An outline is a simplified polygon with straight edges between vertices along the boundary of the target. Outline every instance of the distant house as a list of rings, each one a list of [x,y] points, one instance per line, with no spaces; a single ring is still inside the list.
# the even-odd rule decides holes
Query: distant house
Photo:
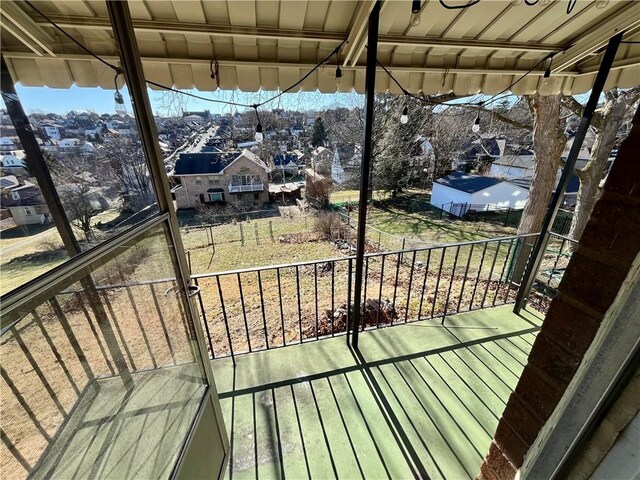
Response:
[[[279,153],[274,156],[272,160],[273,164],[272,174],[276,172],[280,172],[284,178],[284,174],[294,175],[298,173],[299,167],[298,162],[297,164],[298,157],[291,153]]]
[[[24,169],[26,168],[26,164],[24,151],[18,150],[19,151],[14,151],[10,154],[0,155],[0,166],[10,172],[14,174],[20,174],[24,173]]]
[[[441,178],[434,181],[430,203],[434,206],[457,216],[463,216],[468,210],[476,210],[480,211],[506,208],[523,209],[528,196],[528,190],[518,185],[496,178],[469,174],[462,172],[456,172],[450,175]]]
[[[492,163],[489,174],[491,177],[509,180],[525,178],[532,178],[535,164],[533,155],[506,155],[497,159]]]
[[[202,124],[206,121],[208,121],[212,118],[209,110],[205,110],[203,111],[183,111],[183,120],[188,123],[193,121],[197,123]],[[194,118],[199,116],[199,119]]]
[[[41,127],[45,137],[49,138],[47,139],[59,140],[62,138],[63,132],[63,128],[61,125],[53,124],[43,124]]]
[[[268,178],[269,168],[256,155],[245,149],[241,152],[205,152],[185,154],[181,154],[176,162],[173,175],[180,180],[180,185],[173,189],[177,209],[192,208],[209,203],[223,202],[265,203],[269,201],[269,187]]]
[[[0,197],[0,204],[2,209],[7,209],[15,221],[16,225],[39,224],[47,223],[51,221],[51,215],[38,186],[32,183],[27,181],[20,183],[16,177],[12,175],[8,176],[0,177],[0,186],[2,193]]]
[[[0,137],[0,151],[9,151],[17,149],[16,145],[11,138],[5,137]]]
[[[324,175],[329,176],[331,172],[331,166],[333,162],[334,155],[333,151],[328,149],[325,147],[320,146],[313,150],[310,155],[311,159],[311,165],[312,169],[319,173]]]

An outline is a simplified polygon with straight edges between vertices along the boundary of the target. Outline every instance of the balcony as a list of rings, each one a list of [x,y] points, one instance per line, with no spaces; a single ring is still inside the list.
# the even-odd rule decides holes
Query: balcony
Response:
[[[538,314],[526,312],[521,316],[514,315],[508,305],[447,317],[445,324],[428,320],[362,333],[358,352],[346,347],[343,338],[335,338],[235,357],[235,367],[231,358],[214,360],[213,365],[231,446],[227,478],[443,478],[450,479],[475,478],[506,403],[519,378],[541,322]]]
[[[261,192],[264,190],[264,186],[262,182],[257,183],[246,184],[239,184],[229,183],[229,192],[232,193],[256,192]]]
[[[501,413],[519,377],[542,319],[530,310],[519,316],[510,311],[515,294],[511,279],[515,257],[533,238],[518,236],[419,249],[369,254],[365,257],[364,322],[358,351],[344,344],[352,313],[354,257],[349,257],[192,276],[199,290],[195,298],[231,444],[228,475],[317,476],[333,471],[335,475],[402,478],[415,475],[448,478],[474,477]],[[168,475],[204,393],[203,376],[195,360],[196,343],[171,292],[175,281],[148,270],[149,278],[128,278],[121,267],[98,267],[93,278],[119,278],[123,281],[92,286],[82,282],[44,292],[5,329],[1,354],[8,362],[1,373],[8,389],[2,401],[5,420],[3,469],[15,476],[144,477]],[[539,278],[539,305],[546,304],[567,256],[565,239],[556,239],[547,255],[549,279]],[[166,262],[158,234],[141,242],[159,265]],[[124,266],[134,251],[125,251],[111,261]],[[103,308],[107,322],[95,318]]]

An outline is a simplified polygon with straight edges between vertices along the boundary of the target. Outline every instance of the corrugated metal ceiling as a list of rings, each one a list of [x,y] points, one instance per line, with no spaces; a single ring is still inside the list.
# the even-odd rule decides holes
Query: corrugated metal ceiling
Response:
[[[632,0],[579,0],[571,14],[566,13],[567,0],[540,1],[533,7],[519,1],[485,0],[466,10],[447,10],[434,0],[422,2],[421,23],[414,27],[409,24],[411,1],[384,1],[380,19],[379,58],[409,91],[432,94],[452,92],[457,95],[498,93],[552,52],[558,52],[554,58],[551,79],[542,78],[546,64],[539,65],[535,72],[512,88],[514,93],[582,93],[590,89],[599,63],[599,53],[609,37],[623,29],[628,39],[640,39],[640,3]],[[340,91],[364,91],[366,20],[374,1],[324,0],[194,1],[128,0],[147,79],[176,88],[207,90],[239,88],[244,91],[269,90],[291,86],[347,37],[350,41],[339,51],[344,76]],[[14,79],[25,85],[67,88],[73,85],[113,88],[113,73],[63,36],[27,5],[2,1],[2,52],[9,64]],[[114,62],[119,62],[104,1],[92,0],[33,1],[36,6],[92,51]],[[620,49],[606,88],[640,85],[640,44],[624,44]],[[335,64],[312,74],[301,86],[302,90],[336,91]],[[376,90],[400,93],[384,72],[378,71]],[[220,86],[210,76],[210,60],[219,61]]]

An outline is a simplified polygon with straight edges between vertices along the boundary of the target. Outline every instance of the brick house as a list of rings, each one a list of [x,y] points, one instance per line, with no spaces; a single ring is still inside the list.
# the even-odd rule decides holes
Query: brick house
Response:
[[[2,210],[8,210],[14,220],[16,225],[41,224],[51,222],[51,215],[38,186],[28,181],[21,183],[14,175],[7,176],[0,177],[0,186],[2,190],[2,194],[0,197],[0,203]]]
[[[173,189],[177,209],[193,208],[205,204],[219,202],[265,203],[269,201],[268,167],[256,155],[245,149],[241,152],[204,152],[185,154],[181,154],[175,165],[174,176],[180,180],[180,185]]]

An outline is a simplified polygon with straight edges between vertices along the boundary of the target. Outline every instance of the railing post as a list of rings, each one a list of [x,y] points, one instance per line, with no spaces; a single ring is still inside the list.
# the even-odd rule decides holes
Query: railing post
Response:
[[[374,113],[375,83],[377,56],[378,30],[380,7],[380,1],[377,1],[369,17],[368,30],[368,42],[365,79],[365,122],[359,198],[358,222],[354,290],[353,335],[352,346],[357,349],[358,345],[358,335],[361,313],[362,277],[363,273],[367,203],[371,166]]]
[[[623,35],[622,32],[610,38],[591,91],[589,99],[585,107],[559,182],[554,193],[546,214],[540,235],[537,239],[529,258],[516,299],[514,313],[518,314],[525,305],[545,251],[549,241],[550,232],[555,220],[563,198],[575,167],[576,162],[584,140],[589,128],[591,121]]]

